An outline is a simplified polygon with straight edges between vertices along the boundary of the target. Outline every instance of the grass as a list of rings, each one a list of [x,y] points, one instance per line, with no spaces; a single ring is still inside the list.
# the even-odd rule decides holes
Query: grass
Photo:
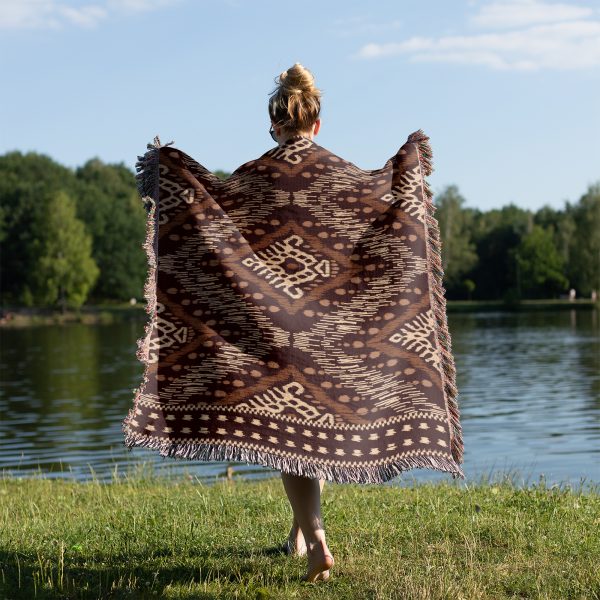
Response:
[[[63,598],[272,599],[468,599],[538,598],[564,600],[600,598],[600,489],[595,483],[588,489],[573,489],[568,485],[547,487],[543,480],[533,486],[518,486],[508,477],[495,481],[426,483],[417,485],[376,486],[326,483],[322,498],[323,514],[329,545],[336,559],[329,582],[301,583],[306,559],[288,557],[276,551],[291,526],[291,510],[280,479],[218,481],[210,485],[193,476],[174,478],[149,474],[113,478],[108,484],[95,479],[87,483],[45,478],[22,479],[5,477],[0,480],[0,597],[6,599]]]

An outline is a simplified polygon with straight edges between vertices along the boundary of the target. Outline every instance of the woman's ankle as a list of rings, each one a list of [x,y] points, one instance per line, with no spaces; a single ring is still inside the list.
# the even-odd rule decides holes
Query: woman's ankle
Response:
[[[308,552],[313,552],[321,547],[325,551],[327,551],[327,544],[326,542],[325,531],[322,529],[310,532],[310,537],[305,537],[305,541],[307,548]]]

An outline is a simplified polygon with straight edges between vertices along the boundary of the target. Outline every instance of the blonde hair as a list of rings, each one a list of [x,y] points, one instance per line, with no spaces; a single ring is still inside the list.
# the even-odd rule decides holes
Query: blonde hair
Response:
[[[269,115],[275,126],[281,127],[287,133],[308,132],[319,117],[321,107],[320,100],[322,92],[314,86],[314,77],[310,71],[297,62],[287,70],[283,72],[275,79],[277,86],[271,93],[268,106]]]

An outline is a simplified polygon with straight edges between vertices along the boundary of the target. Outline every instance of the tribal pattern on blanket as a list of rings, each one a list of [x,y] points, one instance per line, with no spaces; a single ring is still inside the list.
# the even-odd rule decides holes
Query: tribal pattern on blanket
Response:
[[[143,379],[123,424],[126,447],[140,446],[158,450],[162,456],[209,461],[235,461],[257,464],[287,472],[342,483],[382,483],[411,468],[433,468],[462,478],[463,448],[451,338],[448,332],[439,229],[427,176],[433,171],[429,138],[418,129],[381,169],[363,170],[306,137],[295,136],[236,169],[226,180],[219,178],[185,152],[156,138],[136,165],[139,192],[148,212],[145,248],[149,268],[144,290],[148,318],[136,354],[144,366]]]

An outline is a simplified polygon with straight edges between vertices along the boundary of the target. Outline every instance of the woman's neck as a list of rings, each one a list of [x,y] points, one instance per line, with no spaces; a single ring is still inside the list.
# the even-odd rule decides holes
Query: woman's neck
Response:
[[[304,138],[313,139],[314,135],[312,132],[310,134],[297,132],[296,133],[292,133],[285,136],[279,141],[280,146],[281,145],[285,143],[289,140],[293,138],[301,137]]]

